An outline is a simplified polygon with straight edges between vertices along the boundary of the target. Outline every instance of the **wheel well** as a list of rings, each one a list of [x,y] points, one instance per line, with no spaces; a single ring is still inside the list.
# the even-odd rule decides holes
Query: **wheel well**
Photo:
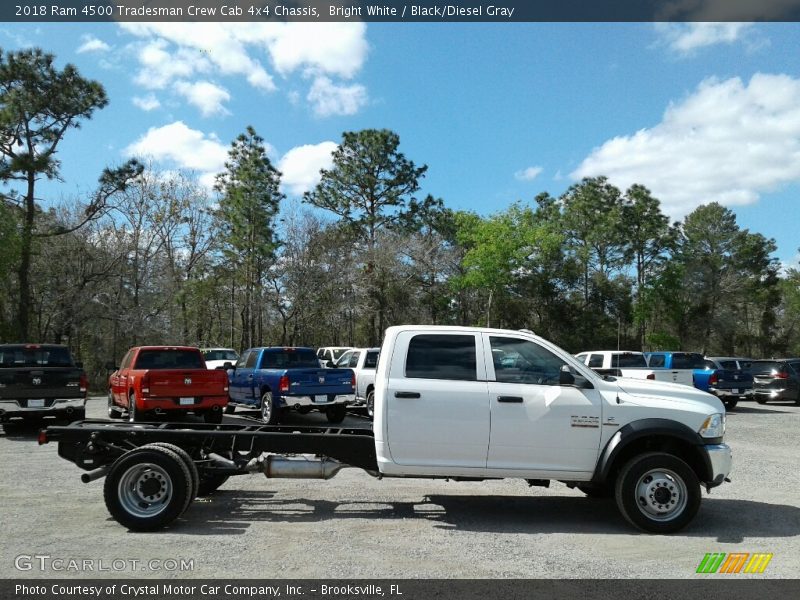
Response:
[[[605,481],[610,484],[614,483],[619,472],[628,461],[635,456],[648,452],[664,452],[678,457],[689,465],[701,481],[708,481],[710,478],[706,464],[700,451],[697,447],[684,440],[669,435],[649,435],[636,439],[628,444],[615,456]]]
[[[262,385],[260,389],[259,400],[267,391],[271,392],[272,391],[270,386],[268,385]]]
[[[369,384],[366,389],[367,394],[369,394],[374,388],[374,384]]]

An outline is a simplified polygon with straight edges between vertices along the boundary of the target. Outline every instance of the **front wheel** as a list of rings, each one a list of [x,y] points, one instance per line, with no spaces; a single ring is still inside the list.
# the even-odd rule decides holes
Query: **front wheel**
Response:
[[[346,415],[346,405],[342,404],[330,406],[326,408],[326,414],[327,420],[331,423],[336,424],[341,423],[344,419]]]
[[[280,414],[280,410],[274,406],[273,397],[271,391],[265,391],[261,399],[261,420],[268,425],[274,425],[278,423]]]
[[[682,529],[691,522],[699,509],[701,498],[699,481],[693,470],[684,461],[673,455],[659,452],[651,452],[634,457],[622,468],[616,481],[615,494],[617,505],[623,516],[633,525],[645,531],[653,533],[673,533]]]
[[[366,402],[366,411],[368,416],[370,420],[374,419],[374,390],[370,390],[367,395]]]

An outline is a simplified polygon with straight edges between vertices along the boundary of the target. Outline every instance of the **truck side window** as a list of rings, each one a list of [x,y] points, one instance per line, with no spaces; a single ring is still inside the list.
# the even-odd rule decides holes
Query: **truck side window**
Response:
[[[120,369],[126,369],[130,367],[131,359],[132,361],[133,350],[129,350],[123,358],[120,364]]]
[[[346,366],[350,368],[354,368],[358,366],[358,362],[361,354],[360,352],[354,351],[350,357],[350,358],[347,365]]]
[[[559,385],[561,368],[567,364],[548,350],[531,341],[514,338],[492,336],[490,340],[493,356],[496,350],[502,351],[503,357],[499,362],[495,360],[495,378],[497,382],[538,384],[543,385]]]
[[[250,352],[249,351],[245,351],[239,358],[235,364],[235,369],[240,369],[244,367],[248,358],[250,354]]]
[[[650,354],[648,361],[648,365],[651,367],[664,367],[665,363],[665,355],[661,354]]]
[[[591,368],[603,368],[603,355],[599,354],[591,354],[589,360],[588,366]]]
[[[406,360],[405,376],[409,378],[439,379],[452,380],[477,381],[476,343],[474,335],[454,335],[422,334],[413,336],[409,344]]]
[[[379,353],[378,351],[367,351],[364,364],[364,369],[375,369],[377,365]]]
[[[259,351],[251,351],[248,356],[245,363],[245,368],[254,368],[257,358],[258,360]]]

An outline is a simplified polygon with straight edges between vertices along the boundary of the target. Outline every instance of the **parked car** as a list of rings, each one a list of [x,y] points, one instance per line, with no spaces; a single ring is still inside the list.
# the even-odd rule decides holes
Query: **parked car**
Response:
[[[729,410],[736,407],[739,401],[751,397],[753,390],[753,374],[742,369],[743,365],[749,365],[753,360],[728,357],[705,357],[704,369],[695,369],[694,374],[694,384],[696,388],[709,392],[718,397]]]
[[[374,348],[356,348],[345,352],[334,365],[339,368],[349,368],[353,370],[356,381],[355,392],[352,402],[354,406],[364,406],[370,419],[374,417],[374,391],[375,371],[377,366],[380,350],[379,346]]]
[[[238,360],[239,355],[235,350],[228,348],[203,348],[201,351],[208,369],[226,369],[228,363],[233,364]]]
[[[317,349],[316,355],[323,365],[324,366],[334,366],[340,357],[346,352],[353,349],[352,347],[322,347]]]
[[[172,346],[142,346],[130,349],[118,366],[109,377],[108,396],[108,413],[110,418],[122,418],[123,410],[127,412],[128,420],[132,422],[141,421],[151,414],[182,414],[190,412],[203,417],[206,422],[221,423],[223,411],[228,402],[228,377],[224,370],[208,370],[200,350],[194,347]]]
[[[331,423],[340,423],[346,415],[346,407],[355,390],[354,372],[350,369],[322,368],[319,364],[319,359],[312,348],[292,347],[260,347],[249,349],[243,353],[233,369],[229,370],[230,402],[227,412],[233,412],[236,406],[260,409],[263,422],[271,425],[279,423],[282,410],[293,408],[304,414],[316,408],[324,412]]]
[[[750,371],[753,375],[753,396],[760,405],[772,400],[791,400],[800,406],[800,358],[788,358],[786,359],[758,360],[751,362]]]
[[[79,420],[84,419],[88,385],[87,377],[80,363],[75,362],[66,346],[51,344],[0,344],[0,421],[5,422],[12,418],[30,419],[51,416]]]

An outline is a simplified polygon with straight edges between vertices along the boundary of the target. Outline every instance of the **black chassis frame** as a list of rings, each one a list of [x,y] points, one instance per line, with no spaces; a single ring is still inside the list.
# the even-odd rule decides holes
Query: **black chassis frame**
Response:
[[[124,454],[141,446],[156,442],[173,444],[185,450],[193,459],[201,475],[237,475],[249,473],[245,466],[263,453],[286,454],[311,454],[327,457],[351,466],[361,468],[374,475],[378,474],[373,432],[369,429],[298,426],[277,426],[234,424],[166,423],[123,423],[100,420],[85,420],[62,426],[51,426],[40,431],[39,444],[58,442],[58,455],[87,471],[107,467]],[[213,453],[235,463],[225,465],[209,457]]]

